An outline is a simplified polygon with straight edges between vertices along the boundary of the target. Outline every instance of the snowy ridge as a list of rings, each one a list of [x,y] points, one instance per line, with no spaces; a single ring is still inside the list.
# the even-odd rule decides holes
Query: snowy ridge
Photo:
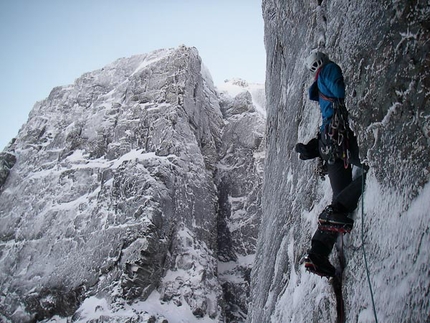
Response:
[[[173,50],[174,49],[163,49],[161,50],[155,51],[151,53],[144,56],[144,60],[143,61],[133,72],[130,76],[132,76],[139,72],[146,67],[161,60],[162,59],[167,57],[172,54]]]

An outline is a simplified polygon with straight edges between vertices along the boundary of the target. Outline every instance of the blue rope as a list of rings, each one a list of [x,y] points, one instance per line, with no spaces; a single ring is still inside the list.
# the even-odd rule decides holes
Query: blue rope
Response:
[[[378,323],[377,315],[376,310],[373,292],[372,286],[370,278],[370,274],[368,266],[367,258],[365,249],[364,238],[364,179],[365,171],[363,168],[362,181],[362,195],[361,204],[362,212],[361,216],[362,222],[362,228],[361,232],[362,246],[365,265],[368,283],[370,292],[373,310],[375,321],[377,323]]]

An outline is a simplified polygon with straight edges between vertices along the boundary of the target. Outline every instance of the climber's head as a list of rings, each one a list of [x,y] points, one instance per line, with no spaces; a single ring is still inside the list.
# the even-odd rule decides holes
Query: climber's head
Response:
[[[326,64],[329,60],[328,56],[321,52],[318,51],[311,53],[307,59],[306,60],[306,67],[313,73],[317,72],[319,68]]]

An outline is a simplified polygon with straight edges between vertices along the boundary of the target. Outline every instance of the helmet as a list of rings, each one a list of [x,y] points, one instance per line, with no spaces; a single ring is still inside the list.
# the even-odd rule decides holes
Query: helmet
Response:
[[[314,73],[321,67],[326,64],[329,60],[328,56],[321,52],[313,52],[306,60],[306,66],[310,71]]]

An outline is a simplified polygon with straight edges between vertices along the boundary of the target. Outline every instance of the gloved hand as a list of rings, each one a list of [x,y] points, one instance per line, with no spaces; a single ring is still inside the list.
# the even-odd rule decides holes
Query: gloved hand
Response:
[[[296,144],[295,149],[296,152],[299,153],[299,158],[302,160],[306,160],[313,159],[320,156],[318,146],[318,140],[319,139],[315,138],[311,140],[306,144],[300,143]]]

